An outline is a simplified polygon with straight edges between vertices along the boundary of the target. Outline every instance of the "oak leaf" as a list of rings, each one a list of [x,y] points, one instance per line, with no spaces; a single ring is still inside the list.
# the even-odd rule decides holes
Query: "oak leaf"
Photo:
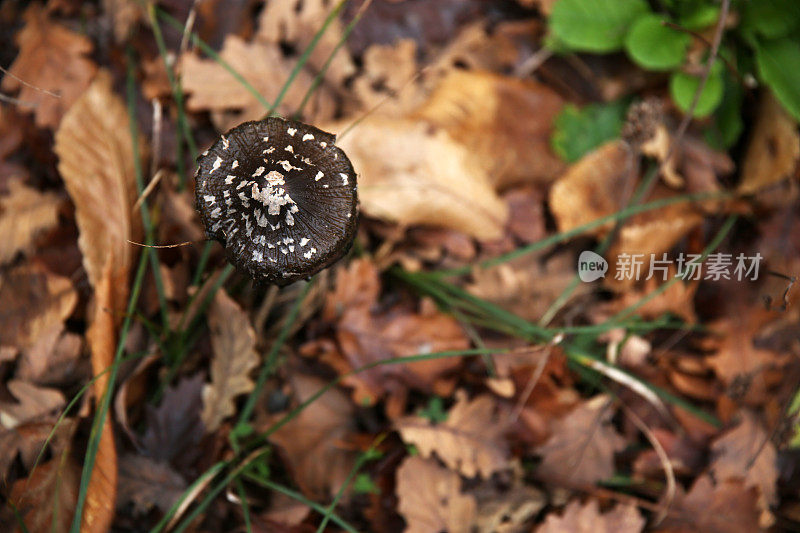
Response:
[[[126,454],[120,460],[119,498],[118,507],[131,501],[137,513],[145,514],[155,507],[165,513],[179,498],[186,487],[186,481],[166,463],[145,456]]]
[[[42,193],[16,180],[12,180],[9,184],[9,194],[0,198],[0,235],[4,235],[0,242],[0,265],[7,263],[19,252],[27,252],[32,245],[35,237],[42,232],[52,228],[56,225],[58,218],[57,213],[58,207],[61,202],[57,195],[48,192]]]
[[[25,382],[11,379],[5,384],[13,397],[17,399],[18,403],[4,401],[0,402],[0,423],[3,427],[11,429],[23,423],[32,421],[43,416],[51,413],[65,405],[65,400],[63,395],[59,390],[41,387]]]
[[[638,533],[643,530],[646,520],[633,505],[619,504],[605,513],[601,513],[596,499],[590,499],[584,505],[577,500],[571,501],[564,509],[560,516],[555,513],[549,513],[544,522],[536,531],[536,533]]]
[[[70,528],[76,506],[81,472],[79,466],[75,464],[66,449],[48,462],[37,467],[28,478],[16,481],[12,487],[10,499],[19,510],[28,531],[32,533],[66,533]]]
[[[202,419],[207,431],[212,432],[219,428],[223,420],[235,413],[234,399],[240,395],[252,391],[255,385],[249,375],[259,362],[259,357],[255,349],[256,336],[248,316],[223,290],[219,290],[210,309],[208,319],[214,356],[211,363],[211,382],[204,386],[202,393],[203,404]]]
[[[614,473],[614,454],[622,450],[626,444],[625,440],[613,427],[609,421],[614,412],[608,408],[608,396],[599,395],[577,407],[566,416],[555,421],[552,436],[537,451],[542,457],[542,462],[538,468],[538,476],[572,484],[592,484],[611,477]]]
[[[423,533],[445,531],[449,533],[468,533],[477,517],[476,501],[471,495],[461,493],[461,480],[458,474],[439,466],[435,460],[412,456],[405,459],[397,472],[397,484],[398,510],[407,523],[406,533]]]
[[[481,239],[493,239],[501,237],[508,215],[508,207],[494,191],[488,172],[482,167],[475,154],[443,130],[437,130],[421,120],[403,119],[374,116],[365,119],[357,125],[355,130],[337,141],[359,172],[359,195],[363,212],[371,216],[405,225],[427,224],[455,229]],[[333,131],[341,130],[342,125],[329,125]]]
[[[498,413],[498,407],[493,397],[488,395],[480,396],[470,401],[462,390],[456,394],[457,401],[448,413],[447,421],[435,425],[425,418],[417,417],[407,417],[398,421],[397,428],[405,442],[415,445],[423,457],[430,457],[434,453],[451,469],[459,472],[469,478],[479,476],[487,478],[496,472],[509,466],[509,452],[507,443],[503,437],[505,425]]]
[[[85,56],[92,51],[92,43],[86,36],[76,33],[57,23],[50,21],[44,8],[35,2],[24,13],[25,24],[15,39],[20,51],[0,85],[3,90],[19,90],[17,97],[24,102],[34,104],[35,121],[37,126],[55,128],[63,116],[89,85],[96,70],[95,64]]]

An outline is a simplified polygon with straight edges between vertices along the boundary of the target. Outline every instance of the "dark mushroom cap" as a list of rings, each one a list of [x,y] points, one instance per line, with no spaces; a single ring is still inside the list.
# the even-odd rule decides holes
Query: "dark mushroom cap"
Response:
[[[228,131],[199,158],[196,173],[196,205],[208,237],[221,242],[231,263],[256,279],[282,285],[310,276],[339,259],[349,248],[354,238],[357,221],[356,173],[345,153],[335,145],[335,135],[302,123],[272,117],[265,120],[244,123]]]

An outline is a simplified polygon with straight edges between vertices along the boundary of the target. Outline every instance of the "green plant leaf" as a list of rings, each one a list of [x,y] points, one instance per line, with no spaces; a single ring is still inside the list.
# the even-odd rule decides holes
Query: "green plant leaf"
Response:
[[[551,30],[559,40],[574,50],[599,53],[606,53],[621,49],[624,43],[625,36],[631,24],[640,16],[649,12],[649,8],[645,0],[559,0],[553,7],[549,22]]]
[[[744,4],[742,11],[742,30],[746,33],[756,33],[767,38],[776,38],[786,36],[792,30],[800,25],[800,3],[795,0],[750,0]]]
[[[795,119],[800,120],[800,41],[788,38],[757,42],[755,49],[756,53],[756,62],[760,79],[770,87],[775,95],[784,107]]]
[[[709,145],[718,150],[727,150],[736,143],[744,127],[741,115],[741,109],[743,97],[743,88],[731,74],[726,72],[724,76],[724,92],[722,101],[714,113],[714,122],[705,132],[705,138]]]
[[[435,396],[430,399],[426,408],[422,409],[418,412],[419,416],[426,418],[433,423],[438,423],[446,421],[448,417],[448,413],[444,409],[442,398]]]
[[[379,494],[381,493],[380,489],[368,474],[364,473],[359,473],[355,479],[352,486],[354,492],[358,494]]]
[[[722,78],[722,68],[720,62],[715,62],[695,108],[693,116],[699,118],[708,116],[715,110],[722,100],[724,86]],[[670,93],[673,100],[681,111],[688,112],[699,86],[700,77],[691,75],[681,72],[674,72],[670,80]]]
[[[689,30],[701,30],[710,27],[718,21],[720,13],[720,7],[717,5],[707,5],[701,4],[692,6],[691,10],[681,14],[678,20],[680,26]]]
[[[633,61],[642,67],[651,70],[668,70],[680,66],[684,61],[691,39],[689,35],[664,25],[665,17],[653,14],[648,14],[640,17],[634,22],[625,40],[625,49]]]
[[[627,108],[627,101],[618,101],[610,104],[590,104],[581,109],[571,104],[566,105],[556,118],[551,143],[553,150],[563,159],[568,162],[574,162],[590,151],[604,143],[619,136]]]

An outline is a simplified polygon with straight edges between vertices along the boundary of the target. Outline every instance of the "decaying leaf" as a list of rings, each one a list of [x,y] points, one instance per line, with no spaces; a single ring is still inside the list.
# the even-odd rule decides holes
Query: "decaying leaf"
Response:
[[[39,387],[25,382],[14,380],[10,380],[5,384],[10,393],[17,399],[17,403],[4,401],[0,403],[0,425],[8,429],[12,429],[23,423],[31,421],[51,413],[65,405],[64,395],[59,390]]]
[[[79,245],[83,254],[83,264],[92,286],[96,287],[109,258],[111,262],[111,280],[112,294],[110,311],[115,315],[115,321],[119,321],[127,299],[129,270],[135,250],[126,240],[140,242],[140,217],[131,212],[137,196],[134,161],[138,154],[133,153],[127,109],[121,98],[114,93],[111,86],[111,75],[106,71],[100,71],[92,84],[65,116],[55,136],[55,151],[59,158],[58,168],[76,210],[76,221],[80,232]]]
[[[202,394],[203,402],[202,420],[208,432],[213,432],[220,426],[223,420],[235,412],[234,399],[240,395],[252,391],[255,385],[249,374],[258,365],[259,357],[255,350],[255,332],[247,315],[223,290],[219,290],[216,294],[208,316],[209,326],[214,354],[211,365],[211,382],[204,386]]]
[[[192,52],[182,56],[181,65],[183,87],[189,95],[186,108],[193,111],[208,110],[214,112],[238,111],[235,115],[228,117],[218,116],[217,125],[222,131],[248,120],[259,120],[268,111],[241,82],[236,79],[219,63],[211,59],[201,59]],[[294,60],[284,58],[278,45],[260,41],[249,43],[235,35],[228,35],[220,55],[235,71],[240,73],[270,104],[276,99],[283,85],[288,78],[294,65]],[[302,70],[292,84],[277,112],[288,116],[298,108],[313,79],[312,75]],[[323,89],[317,90],[310,102],[309,113],[317,120],[329,118],[333,115],[334,105],[329,93]]]
[[[373,44],[365,52],[363,58],[363,72],[353,80],[353,92],[357,99],[357,108],[353,110],[353,114],[362,113],[366,110],[376,109],[384,116],[403,116],[420,105],[424,100],[426,92],[417,80],[419,69],[416,61],[418,48],[412,39],[401,39],[391,44]]]
[[[346,395],[339,390],[333,389],[324,394],[305,409],[297,416],[272,434],[269,438],[280,447],[292,470],[294,479],[305,494],[315,499],[326,499],[336,494],[348,476],[358,455],[357,451],[347,446],[346,440],[354,431],[354,407]],[[327,382],[319,379],[295,373],[291,380],[297,401],[302,403],[324,386]]]
[[[711,466],[711,471],[717,481],[723,481],[731,479],[743,479],[745,488],[756,487],[759,491],[759,499],[760,507],[766,510],[777,502],[777,482],[778,478],[777,453],[768,433],[758,421],[753,413],[745,410],[742,414],[742,421],[737,427],[716,440],[712,446],[714,457]]]
[[[137,513],[145,514],[155,507],[166,513],[182,494],[186,486],[185,480],[167,464],[144,456],[128,454],[123,456],[120,461],[119,498],[117,505],[120,506],[132,502]]]
[[[467,233],[479,239],[492,239],[500,237],[508,215],[508,209],[494,191],[488,174],[470,151],[444,131],[433,129],[423,121],[372,116],[359,123],[354,130],[336,142],[348,155],[359,174],[359,195],[363,212],[369,215],[404,225],[419,224],[439,225]],[[340,127],[333,125],[334,132]]]
[[[647,521],[633,505],[618,504],[608,511],[601,514],[597,499],[590,499],[584,504],[577,500],[571,501],[564,509],[560,516],[555,513],[549,513],[543,525],[536,529],[536,533],[638,533],[642,531]]]
[[[36,264],[20,265],[5,274],[0,274],[0,344],[23,349],[32,346],[46,332],[55,327],[59,327],[72,313],[78,301],[78,295],[69,279],[50,273],[43,267]]]
[[[737,190],[744,194],[752,194],[785,178],[795,169],[800,158],[800,133],[798,133],[797,123],[771,93],[765,91],[759,105],[756,124],[746,153],[742,170],[742,180]]]
[[[745,488],[743,482],[730,480],[715,484],[708,474],[700,476],[696,481],[687,495],[679,494],[667,516],[658,531],[674,533],[693,533],[699,531],[734,533],[749,533],[762,530],[759,523],[759,514],[756,503],[757,499],[756,490]]]
[[[12,487],[10,499],[19,510],[28,531],[32,533],[65,533],[69,531],[76,507],[80,477],[80,470],[66,450],[45,464],[39,465],[28,478],[16,481]]]
[[[459,475],[439,466],[435,460],[416,457],[407,457],[397,472],[397,480],[398,510],[407,523],[406,533],[424,533],[444,531],[451,533],[469,533],[476,518],[476,503],[474,497],[461,493],[461,481]]]
[[[57,219],[57,209],[60,203],[58,196],[52,193],[41,193],[35,189],[31,188],[16,180],[12,180],[9,185],[9,194],[0,198],[0,233],[3,237],[0,241],[0,265],[7,263],[19,252],[24,252],[30,249],[36,235],[55,226]]]
[[[18,98],[22,101],[32,103],[37,126],[55,128],[68,110],[88,86],[96,70],[95,64],[84,56],[92,51],[92,43],[86,36],[76,33],[57,23],[50,21],[44,9],[38,3],[34,3],[24,13],[25,24],[15,39],[21,51],[9,69],[10,75],[4,75],[0,88],[11,91],[18,90]]]
[[[537,452],[542,455],[542,461],[537,470],[537,474],[543,478],[573,484],[593,484],[614,475],[614,454],[622,449],[626,443],[625,439],[619,435],[609,421],[614,412],[608,408],[608,396],[598,395],[579,406],[566,416],[555,421],[552,435],[544,445],[538,448]]]
[[[414,114],[447,131],[453,139],[467,148],[485,169],[493,185],[498,188],[517,182],[550,182],[563,171],[564,163],[550,150],[550,137],[554,120],[563,105],[563,100],[551,89],[536,82],[479,71],[452,70],[440,83],[427,102]]]
[[[408,417],[398,421],[397,427],[404,441],[415,445],[423,457],[430,457],[434,453],[450,468],[470,478],[480,475],[485,478],[509,466],[509,453],[507,443],[503,438],[503,432],[505,428],[502,417],[498,416],[496,403],[493,397],[488,395],[480,396],[470,401],[463,392],[459,391],[456,404],[450,410],[446,421],[435,425],[425,418],[419,417]]]

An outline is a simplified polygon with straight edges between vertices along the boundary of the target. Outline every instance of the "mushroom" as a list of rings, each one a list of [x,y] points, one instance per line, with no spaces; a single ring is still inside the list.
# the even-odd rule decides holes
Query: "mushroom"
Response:
[[[313,275],[342,257],[353,242],[357,221],[357,192],[355,171],[345,153],[335,145],[334,135],[303,123],[272,117],[263,120],[243,123],[222,135],[197,161],[195,196],[197,209],[209,238],[217,240],[224,246],[228,261],[257,280],[283,285]]]

